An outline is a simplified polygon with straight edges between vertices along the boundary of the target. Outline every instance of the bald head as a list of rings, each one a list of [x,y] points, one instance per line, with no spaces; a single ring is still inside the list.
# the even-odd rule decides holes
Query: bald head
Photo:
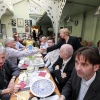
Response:
[[[69,44],[65,44],[61,46],[60,51],[60,57],[64,59],[64,58],[68,58],[72,56],[73,54],[73,47]]]

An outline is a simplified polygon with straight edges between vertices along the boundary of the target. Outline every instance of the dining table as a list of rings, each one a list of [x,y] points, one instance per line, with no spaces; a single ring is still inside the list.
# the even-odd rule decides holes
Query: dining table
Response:
[[[49,79],[54,83],[55,87],[54,92],[52,93],[54,93],[59,96],[60,96],[60,93],[56,84],[54,80],[47,67],[43,67],[45,68],[39,68],[39,71],[44,71],[44,70],[50,75]],[[25,91],[26,92],[27,91],[30,95],[29,99],[30,98],[35,97],[31,92],[29,88],[27,89],[20,90],[16,93],[11,94],[10,100],[17,100],[17,94],[18,96],[21,92]],[[15,85],[17,85],[19,80],[19,76],[18,76],[15,81]],[[22,73],[26,70],[21,70],[21,74]],[[15,96],[15,94],[16,94],[16,95]]]

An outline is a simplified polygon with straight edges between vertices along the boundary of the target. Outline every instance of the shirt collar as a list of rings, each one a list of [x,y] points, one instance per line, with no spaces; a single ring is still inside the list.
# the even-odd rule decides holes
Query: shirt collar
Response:
[[[86,80],[82,78],[82,81],[85,85],[90,86],[91,84],[94,80],[96,76],[96,72],[95,72],[92,78],[87,81]]]
[[[64,65],[67,64],[72,57],[71,57],[65,61],[63,59],[63,63]]]

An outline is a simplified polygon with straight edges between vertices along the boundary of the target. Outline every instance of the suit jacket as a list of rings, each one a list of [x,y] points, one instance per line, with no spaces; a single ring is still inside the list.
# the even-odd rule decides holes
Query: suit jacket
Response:
[[[20,74],[20,69],[14,64],[13,63],[7,60],[5,61],[5,63],[4,63],[3,68],[5,70],[3,74],[0,69],[0,94],[2,89],[5,89],[8,85],[12,77],[12,76],[18,76]],[[5,76],[5,79],[4,79],[4,76]],[[6,82],[5,82],[6,79]],[[5,73],[5,74],[4,74]],[[1,94],[0,95],[1,95]]]
[[[54,72],[54,77],[57,78],[58,83],[59,81],[58,86],[59,90],[63,90],[62,89],[65,85],[68,80],[71,76],[71,74],[75,65],[75,61],[73,57],[72,57],[65,66],[64,70],[63,71],[65,74],[66,72],[67,77],[63,78],[61,76],[61,71],[60,70],[62,66],[63,62],[63,60],[64,59],[60,58],[55,62],[53,66]],[[58,65],[59,65],[60,69],[59,69],[55,70],[55,66]]]
[[[61,94],[65,96],[66,100],[77,100],[80,88],[81,84],[81,78],[77,76],[76,70],[73,70],[71,77],[66,84],[63,89]],[[95,79],[90,86],[83,100],[100,100],[100,72],[96,72],[96,78]]]
[[[72,46],[75,52],[79,47],[80,49],[81,45],[77,37],[71,36],[70,35],[67,43],[68,44],[72,45]],[[65,39],[62,39],[55,45],[47,48],[47,52],[49,52],[59,48],[64,44],[66,44],[66,43]]]

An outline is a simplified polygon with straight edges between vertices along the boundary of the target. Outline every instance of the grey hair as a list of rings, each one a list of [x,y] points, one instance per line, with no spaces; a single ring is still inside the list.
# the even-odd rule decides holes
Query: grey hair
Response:
[[[0,46],[0,54],[5,53],[6,53],[6,49],[2,46]]]
[[[5,41],[3,43],[5,47],[8,43],[9,43],[15,39],[13,37],[9,37],[3,40]]]
[[[46,40],[47,39],[44,35],[42,38],[42,39]]]

